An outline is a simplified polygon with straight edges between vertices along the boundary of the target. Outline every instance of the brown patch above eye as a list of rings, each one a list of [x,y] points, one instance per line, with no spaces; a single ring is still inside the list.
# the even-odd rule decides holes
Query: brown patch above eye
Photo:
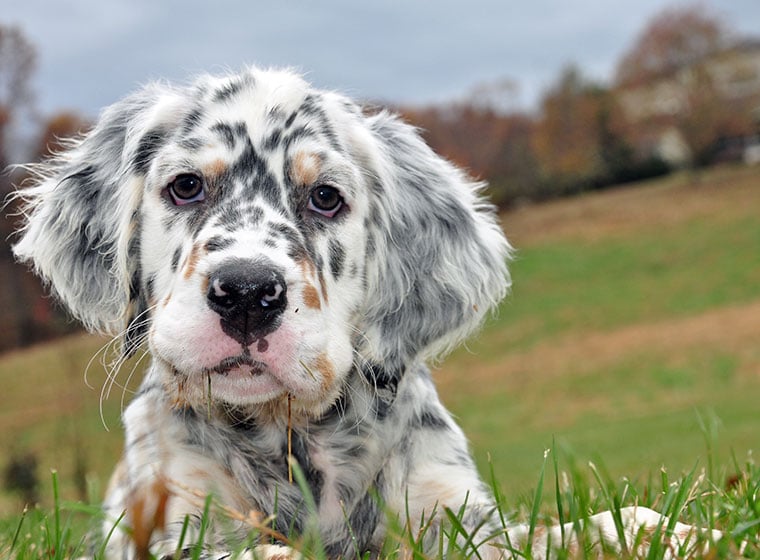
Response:
[[[227,171],[227,165],[222,159],[218,159],[203,167],[204,176],[209,177],[217,177],[221,175]]]
[[[319,176],[321,167],[321,159],[317,154],[304,152],[298,152],[293,159],[289,171],[290,178],[293,183],[300,186],[305,186],[314,184],[317,180]]]

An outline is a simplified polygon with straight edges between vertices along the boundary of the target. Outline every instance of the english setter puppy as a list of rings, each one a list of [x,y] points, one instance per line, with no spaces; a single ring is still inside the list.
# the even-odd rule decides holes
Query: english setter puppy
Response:
[[[291,537],[315,531],[329,558],[379,555],[392,521],[415,532],[424,526],[423,546],[435,554],[450,511],[461,513],[461,525],[471,536],[463,542],[484,558],[511,556],[532,532],[520,525],[502,526],[490,489],[480,480],[464,435],[439,400],[426,361],[458,345],[504,296],[510,284],[506,264],[511,251],[491,207],[480,196],[481,185],[432,152],[411,127],[386,112],[368,113],[342,95],[315,89],[290,71],[249,69],[238,75],[200,78],[187,87],[152,84],[106,109],[93,130],[37,170],[37,183],[24,191],[26,224],[14,249],[18,258],[31,264],[77,318],[91,330],[123,337],[123,353],[146,344],[153,359],[136,396],[123,413],[126,446],[105,498],[109,558],[130,558],[173,555],[181,537],[188,548],[202,535],[207,559],[249,538],[248,511],[262,514],[272,533]],[[629,543],[643,543],[662,522],[661,515],[643,508],[626,508],[620,514]],[[244,554],[277,557],[299,555],[264,533]],[[547,544],[573,538],[571,526],[535,532],[534,555],[547,554]],[[590,517],[593,533],[617,547],[621,544],[612,514]],[[672,538],[685,543],[694,531],[679,523]],[[209,515],[203,516],[205,495],[214,496]]]

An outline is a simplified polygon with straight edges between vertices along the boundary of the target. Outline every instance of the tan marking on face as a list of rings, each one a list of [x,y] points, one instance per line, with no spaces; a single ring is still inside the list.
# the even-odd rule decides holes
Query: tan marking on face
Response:
[[[319,273],[318,276],[320,284],[323,301],[326,303],[328,302],[328,297],[325,279],[323,274]]]
[[[206,294],[208,294],[209,287],[209,283],[210,281],[208,276],[204,275],[201,280],[201,294],[205,297]]]
[[[312,309],[321,309],[321,304],[319,295],[315,287],[311,284],[306,284],[306,285],[303,291],[303,296],[304,302],[306,306]]]
[[[304,279],[306,280],[314,277],[316,272],[314,264],[309,258],[304,256],[298,259],[297,263],[301,269]]]
[[[185,280],[189,279],[195,271],[195,269],[201,256],[202,248],[199,244],[195,244],[192,249],[190,254],[187,260],[183,276]]]
[[[227,165],[222,159],[218,159],[203,167],[203,171],[206,177],[217,177],[223,174],[227,169]]]
[[[321,383],[323,390],[327,391],[332,388],[335,378],[335,373],[334,366],[325,353],[321,353],[317,358],[315,362],[315,367],[323,377]]]
[[[306,186],[314,184],[318,179],[321,167],[321,158],[316,154],[304,152],[298,152],[293,159],[289,172],[290,178],[293,183],[300,186]]]
[[[303,293],[304,302],[307,307],[314,309],[321,309],[321,303],[318,291],[310,281],[317,276],[315,264],[308,258],[304,257],[297,262],[301,270],[305,286]],[[323,299],[326,303],[326,291],[322,277],[319,274]]]

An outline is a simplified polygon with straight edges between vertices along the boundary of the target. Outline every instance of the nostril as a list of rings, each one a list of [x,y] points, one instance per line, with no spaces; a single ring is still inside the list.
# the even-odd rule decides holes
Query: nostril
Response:
[[[270,308],[276,308],[283,305],[285,292],[285,288],[283,284],[275,280],[274,282],[267,286],[263,287],[260,302],[261,307]]]
[[[219,277],[212,279],[210,283],[207,298],[216,305],[226,308],[234,306],[239,296],[238,290],[228,282],[223,282]]]

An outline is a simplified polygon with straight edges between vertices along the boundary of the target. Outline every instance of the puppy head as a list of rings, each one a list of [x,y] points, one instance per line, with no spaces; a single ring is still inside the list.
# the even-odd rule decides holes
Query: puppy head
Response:
[[[72,312],[91,330],[123,336],[126,353],[146,339],[166,381],[192,405],[205,401],[209,386],[212,398],[235,405],[262,404],[290,393],[301,406],[317,414],[334,401],[348,372],[356,365],[380,368],[396,381],[411,362],[444,352],[463,340],[505,293],[509,281],[505,265],[509,247],[495,221],[492,209],[478,197],[479,186],[429,150],[412,128],[386,113],[366,117],[351,101],[333,93],[317,91],[290,72],[250,70],[237,76],[201,79],[187,88],[152,85],[105,110],[93,131],[66,152],[39,168],[39,183],[20,195],[26,200],[27,223],[14,250],[20,260],[30,262]]]

